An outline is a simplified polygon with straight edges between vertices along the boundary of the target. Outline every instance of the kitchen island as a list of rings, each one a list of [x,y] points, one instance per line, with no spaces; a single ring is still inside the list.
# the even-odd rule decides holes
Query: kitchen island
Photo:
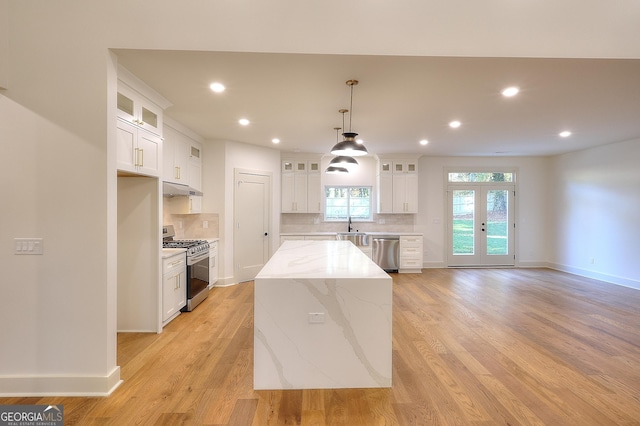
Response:
[[[285,241],[255,278],[254,332],[254,389],[378,388],[391,386],[392,366],[392,278],[349,241]]]

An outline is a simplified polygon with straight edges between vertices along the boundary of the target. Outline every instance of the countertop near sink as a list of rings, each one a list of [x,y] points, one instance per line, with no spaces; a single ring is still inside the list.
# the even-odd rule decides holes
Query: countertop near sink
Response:
[[[339,233],[346,233],[346,231],[342,232],[305,232],[283,233],[279,234],[282,236],[335,236]],[[358,231],[358,233],[362,233],[373,236],[380,235],[387,235],[410,236],[422,236],[422,233],[412,232],[391,232],[393,231],[378,232]]]

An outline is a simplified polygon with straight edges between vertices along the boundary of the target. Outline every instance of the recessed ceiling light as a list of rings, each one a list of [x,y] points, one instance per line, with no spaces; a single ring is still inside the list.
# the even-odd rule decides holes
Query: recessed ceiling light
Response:
[[[569,137],[572,133],[569,131],[563,131],[559,133],[559,136],[563,138]]]
[[[449,122],[449,126],[452,128],[457,128],[461,126],[461,122],[457,120],[456,120]]]
[[[225,90],[225,86],[222,84],[218,82],[215,82],[210,85],[210,89],[214,92],[216,93],[220,93],[224,91]]]
[[[428,140],[424,139],[419,142],[420,144],[421,145],[425,146],[426,145],[429,143]]]
[[[250,121],[249,120],[245,118],[240,118],[242,119],[238,119],[240,120],[238,121],[240,125],[245,126],[249,125],[250,123]]]
[[[272,138],[272,143],[277,144],[281,143],[280,142],[280,139],[276,138],[274,138],[273,140]]]
[[[519,93],[519,88],[514,86],[510,87],[508,87],[503,90],[501,92],[503,96],[508,97],[512,97]]]

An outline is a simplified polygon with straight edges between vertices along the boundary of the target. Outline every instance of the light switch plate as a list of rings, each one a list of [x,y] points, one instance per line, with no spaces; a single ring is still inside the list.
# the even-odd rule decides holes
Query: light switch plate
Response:
[[[14,238],[14,254],[25,255],[43,255],[43,238]]]

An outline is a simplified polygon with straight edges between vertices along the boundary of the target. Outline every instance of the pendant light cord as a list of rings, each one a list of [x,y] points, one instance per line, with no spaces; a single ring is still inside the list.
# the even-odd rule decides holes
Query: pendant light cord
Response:
[[[351,84],[350,87],[350,108],[349,112],[350,114],[349,127],[349,131],[350,133],[352,129],[351,125],[352,117],[353,106],[352,108],[353,100],[353,84]]]

